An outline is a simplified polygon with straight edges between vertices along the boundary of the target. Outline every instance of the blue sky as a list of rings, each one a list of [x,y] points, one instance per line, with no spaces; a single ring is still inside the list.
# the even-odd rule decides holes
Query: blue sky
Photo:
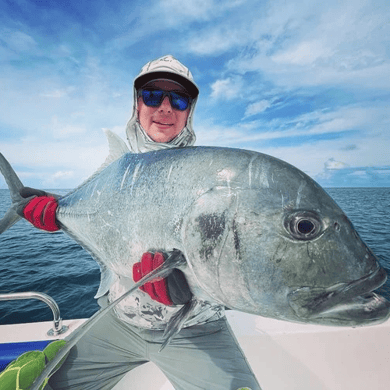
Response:
[[[198,145],[228,146],[255,150],[278,157],[300,168],[324,186],[390,186],[390,41],[390,7],[387,1],[296,1],[222,0],[93,1],[77,0],[57,1],[3,0],[0,4],[0,150],[9,160],[25,185],[41,188],[72,188],[93,173],[104,161],[108,151],[103,128],[108,128],[125,138],[125,125],[132,112],[132,82],[146,61],[171,53],[190,68],[201,91],[194,119]],[[0,178],[0,188],[7,187]]]

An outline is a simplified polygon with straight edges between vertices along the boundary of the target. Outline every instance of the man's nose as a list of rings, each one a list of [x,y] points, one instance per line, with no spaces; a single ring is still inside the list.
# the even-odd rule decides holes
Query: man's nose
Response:
[[[167,96],[165,96],[160,106],[159,107],[159,111],[170,112],[172,111],[172,107],[170,103],[169,97]]]

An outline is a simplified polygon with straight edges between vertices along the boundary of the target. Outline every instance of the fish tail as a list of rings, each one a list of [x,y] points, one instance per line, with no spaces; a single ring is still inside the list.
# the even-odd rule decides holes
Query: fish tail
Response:
[[[9,189],[12,202],[11,206],[5,214],[0,220],[0,234],[8,229],[22,218],[17,214],[17,207],[22,198],[19,192],[23,185],[22,183],[9,163],[0,152],[0,170],[4,177]]]

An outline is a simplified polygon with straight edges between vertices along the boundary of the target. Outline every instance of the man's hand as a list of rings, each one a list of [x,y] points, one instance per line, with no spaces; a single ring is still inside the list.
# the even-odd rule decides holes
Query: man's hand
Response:
[[[192,294],[189,287],[183,272],[178,269],[174,269],[166,278],[159,278],[140,287],[140,289],[150,295],[152,299],[169,306],[174,305],[181,305],[190,301],[192,297]],[[133,278],[135,282],[137,282],[164,262],[164,255],[158,251],[154,254],[147,252],[142,255],[141,262],[133,264]]]
[[[36,227],[43,230],[52,232],[60,229],[55,217],[58,204],[57,199],[43,191],[27,187],[23,187],[20,191],[20,195],[25,199],[20,202],[17,212],[19,215],[26,219]]]

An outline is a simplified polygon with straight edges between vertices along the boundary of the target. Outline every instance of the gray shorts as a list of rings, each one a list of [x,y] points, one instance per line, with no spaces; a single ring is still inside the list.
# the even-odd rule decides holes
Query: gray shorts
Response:
[[[129,371],[149,361],[157,365],[172,384],[176,390],[236,390],[242,387],[248,387],[253,390],[261,390],[259,385],[225,317],[205,324],[183,329],[162,352],[158,352],[162,342],[162,331],[155,331],[134,327],[122,321],[111,311],[92,328],[72,349],[66,361],[50,380],[49,385],[44,389],[101,390],[108,390],[113,388],[122,378]]]

